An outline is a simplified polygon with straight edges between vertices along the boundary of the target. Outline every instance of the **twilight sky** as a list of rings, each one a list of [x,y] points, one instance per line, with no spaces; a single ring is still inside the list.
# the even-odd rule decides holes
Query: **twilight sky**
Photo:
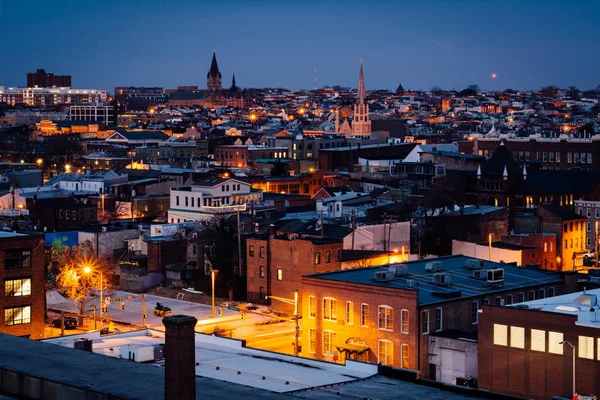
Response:
[[[538,89],[545,85],[569,86],[590,89],[600,85],[600,0],[530,0],[524,1],[476,0],[428,1],[282,0],[242,1],[220,0],[95,0],[0,0],[0,85],[25,86],[26,73],[41,67],[57,74],[73,75],[73,87],[107,89],[122,85],[175,87],[180,84],[205,86],[212,53],[215,49],[225,87],[230,85],[233,72],[240,87],[265,87],[312,88],[316,68],[319,87],[337,84],[356,88],[360,58],[363,57],[367,90],[378,88],[395,89],[400,82],[407,89],[429,89],[434,86],[461,89],[470,84],[479,84],[482,89]]]

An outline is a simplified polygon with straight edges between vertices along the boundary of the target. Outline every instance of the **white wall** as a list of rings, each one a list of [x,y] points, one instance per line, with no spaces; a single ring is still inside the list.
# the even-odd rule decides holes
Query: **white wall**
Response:
[[[383,224],[358,227],[355,232],[354,245],[354,250],[384,250],[384,238],[387,243],[389,237],[391,244],[387,250],[401,249],[403,245],[408,254],[410,246],[410,222],[394,222],[391,224],[391,232],[388,233],[390,226],[389,224]],[[344,238],[343,247],[345,250],[352,249],[352,233]]]
[[[454,240],[452,241],[452,254],[462,254],[469,257],[480,258],[488,261],[490,257],[489,252],[489,246],[481,245],[477,245],[476,243]],[[521,250],[515,250],[501,249],[492,247],[492,261],[497,262],[503,261],[506,263],[516,262],[519,267],[522,263],[522,254]]]

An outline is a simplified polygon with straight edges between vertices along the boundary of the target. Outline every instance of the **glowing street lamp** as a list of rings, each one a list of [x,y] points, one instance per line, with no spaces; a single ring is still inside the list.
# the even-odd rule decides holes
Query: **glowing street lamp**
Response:
[[[218,270],[214,270],[211,270],[211,276],[212,296],[212,305],[211,318],[214,318],[215,316],[215,277]]]
[[[559,344],[564,346],[564,344],[565,344],[569,345],[572,349],[572,377],[573,381],[572,382],[572,386],[573,398],[575,399],[577,395],[576,388],[576,357],[575,355],[576,351],[576,347],[572,345],[569,341],[563,341],[559,342]]]
[[[295,328],[296,332],[295,337],[294,356],[298,356],[299,352],[299,324],[298,299],[298,290],[294,290],[294,299],[289,299],[276,296],[265,296],[265,299],[273,299],[278,300],[287,304],[294,305],[294,317],[296,325]]]
[[[103,302],[103,275],[102,271],[99,271],[100,275],[100,317],[102,320]],[[92,269],[89,265],[85,265],[83,269],[83,272],[88,276],[92,273]]]
[[[66,172],[70,172],[71,170],[71,166],[70,164],[66,164],[65,166],[65,170]]]

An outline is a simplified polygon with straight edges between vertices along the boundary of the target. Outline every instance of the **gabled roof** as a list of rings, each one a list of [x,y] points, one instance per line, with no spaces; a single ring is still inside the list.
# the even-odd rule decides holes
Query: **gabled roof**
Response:
[[[522,171],[518,164],[513,157],[510,151],[502,143],[495,151],[492,157],[482,166],[482,176],[502,176],[504,173],[505,168],[509,177],[516,176],[522,177]]]

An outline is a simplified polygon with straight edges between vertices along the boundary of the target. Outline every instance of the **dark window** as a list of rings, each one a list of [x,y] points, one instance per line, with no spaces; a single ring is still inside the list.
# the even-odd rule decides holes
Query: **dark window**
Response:
[[[31,250],[29,249],[25,250],[21,249],[15,249],[11,250],[4,250],[5,262],[5,269],[10,270],[14,269],[31,268]]]
[[[260,266],[259,269],[260,278],[264,278],[265,274],[265,268],[264,266]]]
[[[326,255],[325,260],[326,263],[330,263],[330,251],[327,251],[325,255]]]
[[[176,204],[178,207],[180,203],[179,202],[179,196],[176,196]]]
[[[250,257],[254,257],[254,245],[250,245],[249,248],[249,255]]]
[[[265,298],[265,287],[261,286],[259,289],[259,296],[261,300],[264,300]]]
[[[335,253],[335,262],[339,262],[341,261],[340,257],[341,253],[340,250],[336,250]]]
[[[471,316],[472,324],[477,324],[478,322],[478,313],[479,307],[478,309],[479,304],[478,301],[473,301],[472,304],[471,312]]]
[[[265,258],[265,248],[264,246],[260,246],[260,252],[259,257],[261,258]]]

